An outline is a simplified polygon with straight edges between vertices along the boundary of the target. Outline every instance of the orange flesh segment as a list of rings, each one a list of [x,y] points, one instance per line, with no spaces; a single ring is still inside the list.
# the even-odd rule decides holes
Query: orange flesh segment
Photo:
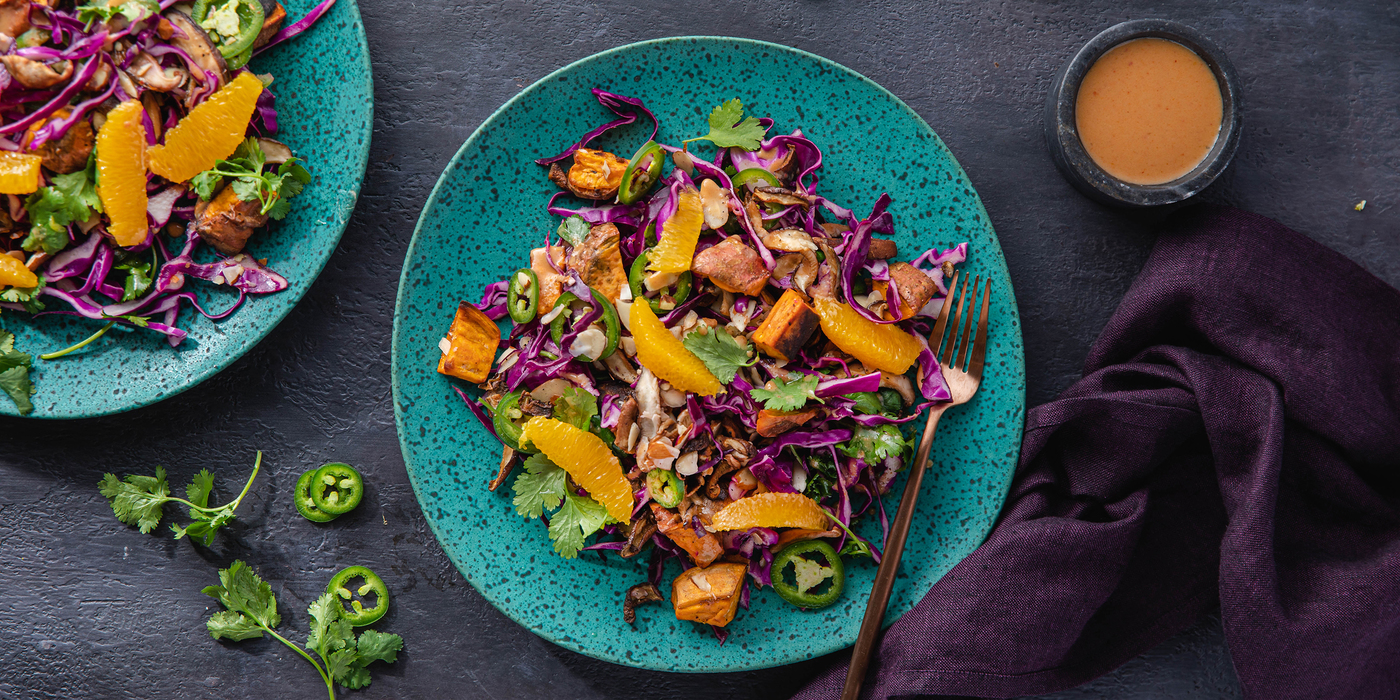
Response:
[[[23,262],[7,254],[0,254],[0,287],[9,286],[26,289],[35,287],[38,283],[37,275],[28,269]]]
[[[678,197],[677,211],[664,223],[658,244],[649,254],[648,269],[657,272],[681,273],[690,270],[703,221],[702,203],[699,191],[688,187],[681,191]]]
[[[0,194],[28,194],[38,191],[40,180],[40,166],[43,159],[39,156],[8,151],[0,151]]]
[[[149,150],[151,171],[172,182],[183,182],[206,170],[213,168],[217,161],[231,155],[244,140],[248,125],[258,98],[264,89],[262,83],[250,73],[245,72],[226,85],[204,102],[198,105],[167,133],[163,145],[152,146]]]
[[[904,374],[917,359],[923,347],[913,336],[892,324],[877,324],[863,317],[848,305],[827,297],[814,297],[814,306],[820,317],[821,330],[838,348],[854,357],[867,366],[895,374]]]
[[[715,530],[741,530],[756,527],[779,528],[797,528],[811,530],[826,530],[829,526],[829,520],[818,504],[810,498],[798,493],[783,493],[769,492],[746,497],[733,502],[714,515],[711,525]]]
[[[623,523],[630,520],[634,501],[632,492],[618,459],[600,438],[566,423],[550,418],[537,416],[532,418],[523,426],[521,441],[531,443],[555,464],[564,469],[577,484],[586,490],[591,498],[606,508],[610,516]]]
[[[133,100],[124,102],[110,112],[96,138],[98,181],[97,193],[110,222],[108,231],[120,246],[131,246],[144,242],[148,231],[147,219],[146,164],[146,133],[142,119],[145,113],[141,102]]]
[[[631,331],[636,343],[638,361],[657,376],[679,390],[703,396],[716,394],[723,391],[723,386],[698,357],[688,350],[660,321],[647,303],[635,303],[631,305],[630,318]]]

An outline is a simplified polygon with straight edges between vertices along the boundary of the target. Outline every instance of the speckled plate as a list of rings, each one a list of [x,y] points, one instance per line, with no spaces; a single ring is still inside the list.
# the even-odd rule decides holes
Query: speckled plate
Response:
[[[901,100],[855,72],[812,54],[760,41],[688,36],[633,44],[591,56],[544,77],[502,106],[466,141],[439,180],[422,213],[403,268],[395,319],[392,374],[398,431],[409,475],[429,524],[448,555],[471,584],[498,609],[532,631],[563,647],[618,664],[678,672],[736,671],[781,665],[828,653],[854,643],[876,567],[867,560],[848,563],[845,596],[829,609],[801,613],[767,588],[752,595],[752,605],[728,626],[729,638],[722,646],[705,626],[675,620],[668,604],[643,607],[634,630],[621,620],[624,590],[646,578],[646,563],[588,551],[577,560],[563,560],[553,553],[543,525],[513,513],[510,489],[486,490],[499,460],[501,446],[476,422],[452,389],[453,381],[435,372],[439,340],[446,332],[459,299],[480,300],[482,287],[527,263],[528,252],[556,223],[543,206],[553,188],[532,160],[561,150],[588,129],[611,118],[588,93],[595,86],[642,98],[661,120],[660,138],[669,143],[706,131],[705,117],[715,104],[738,95],[753,115],[770,115],[784,132],[799,127],[824,150],[819,191],[837,202],[866,213],[882,191],[890,191],[901,251],[972,242],[968,270],[993,278],[992,329],[984,387],[971,403],[945,416],[886,623],[907,612],[945,572],[983,541],[1000,509],[1018,455],[1024,410],[1024,367],[1019,321],[1005,261],[984,208],[960,166],[930,127]],[[647,136],[642,126],[632,126],[612,142],[617,152],[631,154]],[[859,530],[878,537],[878,517],[867,517]],[[903,479],[884,501],[896,508]]]
[[[173,350],[161,334],[116,328],[87,348],[55,361],[35,360],[31,376],[36,384],[33,418],[81,418],[117,413],[148,405],[187,390],[221,371],[264,338],[302,298],[336,248],[355,204],[367,162],[372,124],[373,92],[367,44],[356,0],[341,0],[307,32],[253,60],[250,67],[256,73],[272,73],[281,130],[276,137],[289,145],[310,169],[314,179],[294,201],[290,216],[253,237],[247,250],[290,281],[289,289],[275,294],[250,297],[241,309],[223,321],[210,321],[187,307],[183,310],[177,324],[191,335]],[[16,334],[16,347],[35,356],[68,347],[101,328],[95,321],[56,314],[29,319],[24,313],[6,311],[0,318],[0,326]],[[197,281],[192,285],[202,306],[212,311],[224,309],[237,298],[228,289]],[[315,0],[282,0],[292,22],[317,5]],[[0,396],[0,414],[18,415],[12,402]],[[49,309],[62,310],[62,302],[50,301]]]

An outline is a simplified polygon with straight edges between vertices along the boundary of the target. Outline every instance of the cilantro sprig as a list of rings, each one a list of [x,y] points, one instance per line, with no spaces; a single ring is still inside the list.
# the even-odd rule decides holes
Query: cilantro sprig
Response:
[[[705,330],[701,330],[691,333],[684,338],[683,345],[700,359],[717,379],[726,384],[730,383],[740,368],[751,366],[758,361],[758,357],[749,358],[749,349],[740,346],[736,340],[727,333],[719,329]]]
[[[0,327],[0,389],[8,395],[23,416],[33,412],[33,405],[29,397],[35,392],[29,377],[29,371],[32,366],[32,359],[29,354],[21,352],[14,347],[15,335]]]
[[[568,241],[571,245],[576,246],[580,245],[590,232],[592,227],[580,216],[574,215],[562,221],[557,230],[557,232],[561,239]]]
[[[325,592],[309,606],[310,630],[304,649],[275,631],[282,621],[277,611],[277,602],[270,586],[242,561],[235,561],[230,567],[219,571],[220,585],[206,587],[202,592],[219,601],[225,609],[212,615],[205,626],[214,639],[245,640],[271,635],[311,663],[326,684],[329,698],[334,700],[336,683],[351,689],[363,688],[372,682],[367,666],[376,661],[394,663],[403,645],[402,637],[367,629],[357,637],[350,622],[344,618],[344,608],[330,591]],[[321,658],[320,663],[309,654],[308,649]]]
[[[764,402],[766,409],[777,411],[793,411],[802,408],[809,399],[822,403],[823,401],[815,396],[815,389],[820,381],[816,375],[804,375],[797,379],[774,378],[761,388],[756,388],[751,391],[753,398]]]
[[[105,22],[118,15],[125,16],[129,22],[136,22],[144,17],[160,12],[159,3],[155,0],[130,0],[116,5],[112,5],[102,0],[95,1],[77,8],[77,19],[85,23],[86,29],[90,30],[93,22],[98,21]]]
[[[30,232],[20,246],[30,252],[42,250],[52,256],[66,247],[70,241],[68,229],[70,225],[87,221],[95,214],[104,210],[95,188],[95,160],[90,159],[88,167],[73,173],[53,175],[50,179],[51,184],[41,188],[25,200],[25,206],[30,222]]]
[[[165,469],[161,466],[156,467],[155,476],[129,475],[123,480],[108,472],[99,483],[100,493],[109,500],[114,513],[122,523],[137,526],[142,534],[151,532],[163,517],[163,505],[173,502],[184,504],[193,522],[185,526],[172,523],[171,528],[177,540],[187,536],[192,539],[200,539],[205,546],[212,545],[217,531],[235,519],[235,513],[242,500],[247,494],[260,469],[263,454],[259,450],[252,474],[236,499],[224,505],[212,507],[207,504],[213,489],[213,475],[206,469],[200,471],[186,488],[186,498],[171,497]]]
[[[305,184],[310,182],[310,173],[293,158],[279,165],[275,172],[264,172],[266,157],[256,138],[249,138],[240,145],[231,158],[217,161],[214,168],[200,173],[191,179],[191,184],[199,198],[206,201],[213,198],[225,178],[232,178],[230,186],[241,201],[250,202],[256,200],[261,203],[260,212],[274,220],[282,220],[290,211],[289,199],[301,193]]]
[[[736,98],[725,102],[713,109],[708,118],[710,129],[708,134],[683,141],[684,144],[702,140],[709,141],[719,148],[738,147],[748,151],[755,151],[759,149],[766,132],[758,118],[752,117],[743,118],[743,103]]]
[[[901,456],[907,451],[912,451],[910,440],[906,439],[896,425],[886,424],[873,427],[857,427],[850,440],[838,446],[838,449],[848,457],[859,458],[869,464],[877,464],[890,457]]]
[[[566,559],[576,558],[586,539],[612,520],[605,507],[588,497],[575,494],[568,486],[567,473],[542,454],[535,454],[525,460],[523,472],[516,478],[513,489],[515,493],[513,501],[518,514],[528,518],[540,518],[546,510],[560,509],[550,516],[548,531],[556,552]]]

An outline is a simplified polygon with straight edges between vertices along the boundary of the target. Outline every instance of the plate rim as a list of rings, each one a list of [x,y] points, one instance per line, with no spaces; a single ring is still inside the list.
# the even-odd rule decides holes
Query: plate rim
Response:
[[[794,53],[828,67],[841,70],[887,96],[902,110],[922,125],[948,155],[961,177],[972,186],[972,182],[952,151],[928,122],[899,97],[859,71],[814,53],[765,40],[717,35],[676,35],[626,43],[576,59],[542,76],[504,102],[474,128],[444,167],[423,205],[405,254],[396,295],[390,346],[391,397],[393,401],[396,434],[414,495],[418,501],[419,488],[417,472],[410,467],[410,449],[405,437],[403,389],[400,384],[398,347],[403,318],[400,312],[405,302],[409,267],[416,254],[427,211],[436,205],[444,187],[446,174],[459,165],[469,148],[495,118],[558,76],[581,64],[645,46],[699,40],[731,42]],[[623,662],[593,651],[574,640],[557,638],[526,622],[514,612],[503,607],[463,570],[456,557],[443,545],[436,520],[426,517],[425,519],[440,549],[471,587],[497,611],[533,634],[561,648],[616,665],[654,671],[690,674],[743,672],[789,665],[805,659],[764,662],[739,667],[723,666],[684,668],[645,661]],[[1004,252],[1002,260],[1016,335],[1022,342],[1016,368],[1023,380],[1020,388],[1022,408],[1016,433],[1018,454],[1024,437],[1025,405],[1025,357],[1019,310]],[[1000,241],[979,193],[975,202],[1000,247]],[[1004,507],[1015,465],[1006,474],[1001,490],[999,511]],[[885,618],[882,629],[886,629],[904,615]],[[836,653],[848,647],[843,646],[822,653]]]
[[[273,321],[244,348],[237,352],[222,356],[192,375],[190,380],[168,391],[141,398],[130,403],[115,407],[64,413],[40,414],[36,411],[26,415],[19,414],[12,405],[0,404],[0,417],[52,421],[78,420],[123,414],[162,402],[202,384],[220,373],[260,345],[301,302],[310,291],[339,246],[354,210],[353,206],[350,214],[339,224],[329,253],[315,265],[314,273],[303,290],[293,295],[290,304],[269,314]],[[367,171],[369,153],[374,129],[374,82],[365,27],[358,5],[358,0],[338,0],[336,4],[348,7],[351,13],[349,21],[358,42],[357,60],[366,75],[368,102],[368,113],[364,131],[366,136],[356,154],[359,172],[355,187],[357,205]]]

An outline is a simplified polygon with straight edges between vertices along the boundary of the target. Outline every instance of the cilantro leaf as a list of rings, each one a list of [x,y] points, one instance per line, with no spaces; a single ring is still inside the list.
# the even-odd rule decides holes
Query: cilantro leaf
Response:
[[[395,663],[398,652],[403,648],[403,640],[399,635],[382,633],[371,629],[363,632],[357,642],[357,649],[361,663],[366,664],[376,661],[382,661],[386,663]]]
[[[193,477],[191,482],[186,489],[187,499],[199,506],[206,507],[213,488],[213,475],[207,469],[203,469]]]
[[[204,594],[216,599],[227,609],[245,614],[258,625],[270,629],[277,627],[282,619],[276,610],[277,604],[270,585],[257,576],[250,567],[240,560],[236,560],[226,569],[219,570],[219,577],[222,585],[210,586],[203,589]]]
[[[750,359],[746,348],[740,346],[734,338],[724,331],[717,329],[711,329],[706,332],[692,332],[682,340],[685,347],[698,357],[705,365],[721,382],[727,384],[732,381],[738,370],[743,367],[751,366],[758,361],[757,357]]]
[[[568,387],[554,401],[553,417],[586,432],[590,430],[592,418],[598,415],[597,399],[587,391],[576,387]]]
[[[566,493],[566,472],[554,464],[542,454],[534,454],[524,461],[524,471],[517,476],[513,489],[515,493],[513,504],[520,515],[529,518],[539,518],[545,509],[552,509],[559,506]]]
[[[804,375],[797,380],[785,380],[778,378],[771,380],[762,388],[756,388],[751,391],[753,398],[764,401],[766,409],[777,411],[791,411],[800,409],[810,399],[822,402],[822,400],[816,397],[814,391],[819,381],[817,375]]]
[[[332,631],[332,626],[340,620],[342,607],[335,598],[334,592],[326,591],[307,608],[311,621],[310,632],[305,646],[324,656],[331,650],[345,647],[344,637],[338,626]]]
[[[896,425],[886,424],[872,428],[866,427],[858,427],[850,440],[837,447],[845,454],[850,457],[860,458],[868,464],[876,464],[892,456],[900,456],[909,444]]]
[[[50,254],[55,254],[67,246],[70,240],[67,227],[75,223],[86,221],[103,208],[87,169],[68,174],[53,175],[51,185],[41,188],[26,199],[25,204],[31,224],[30,233],[21,245],[25,251],[41,250]]]
[[[190,180],[197,195],[205,201],[213,198],[224,178],[233,178],[231,185],[236,196],[243,202],[257,201],[261,203],[260,213],[277,220],[284,218],[291,209],[287,200],[301,193],[304,185],[310,181],[310,173],[293,158],[279,165],[275,172],[263,172],[266,156],[256,138],[247,138],[229,159],[219,160],[212,169],[200,173]]]
[[[568,241],[570,244],[575,246],[580,245],[589,233],[591,229],[590,225],[580,216],[574,215],[564,220],[556,230],[561,239]]]
[[[30,355],[14,349],[14,335],[0,328],[0,387],[12,400],[21,414],[26,415],[34,410],[30,397],[34,391],[29,376],[29,371],[32,366],[32,359]]]
[[[738,147],[748,151],[755,151],[759,149],[766,132],[758,118],[752,117],[743,118],[743,103],[736,98],[725,102],[713,109],[707,119],[711,129],[707,135],[686,140],[684,143],[701,140],[708,140],[719,148]]]
[[[605,507],[590,498],[566,492],[563,506],[551,518],[548,531],[556,552],[566,559],[576,558],[586,538],[601,528],[610,518]]]
[[[351,647],[332,652],[327,656],[323,656],[326,666],[326,672],[337,681],[342,682],[349,677],[358,657],[355,649]]]
[[[18,303],[24,306],[27,312],[33,314],[43,310],[45,306],[41,299],[40,293],[46,285],[43,276],[39,276],[37,285],[32,288],[11,288],[0,291],[0,301],[5,302]]]
[[[130,475],[123,481],[111,473],[105,474],[99,485],[99,492],[110,500],[115,516],[123,523],[136,525],[143,534],[149,533],[159,522],[163,515],[162,505],[168,501],[169,489],[164,468],[157,465],[155,477]]]
[[[207,629],[214,639],[224,638],[235,641],[264,637],[264,632],[252,619],[243,613],[230,610],[224,610],[212,615],[206,623]]]

